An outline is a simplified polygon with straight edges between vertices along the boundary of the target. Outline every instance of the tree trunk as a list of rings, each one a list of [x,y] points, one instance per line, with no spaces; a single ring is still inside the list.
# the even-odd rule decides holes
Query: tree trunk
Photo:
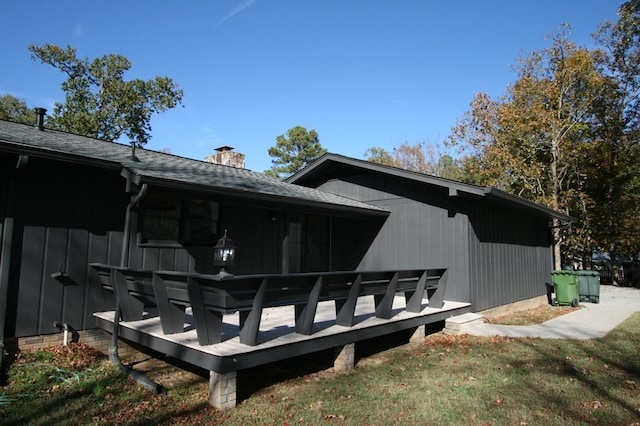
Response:
[[[553,219],[553,240],[554,244],[553,246],[554,268],[556,270],[562,269],[562,261],[561,250],[560,237],[561,239],[559,225],[560,223],[558,219]]]
[[[559,152],[559,146],[558,141],[554,138],[551,143],[552,155],[552,161],[550,166],[551,176],[552,206],[554,210],[558,211],[560,207],[560,186],[558,170]],[[560,226],[560,221],[557,219],[553,219],[553,231],[554,257],[554,266],[556,270],[562,269],[561,237]]]
[[[615,191],[616,193],[615,180],[616,171],[615,169],[617,157],[617,147],[615,138],[611,138],[611,149],[609,163],[609,178],[607,196],[607,202],[609,232],[609,251],[612,283],[616,282],[616,269],[615,260],[617,247],[616,246],[616,234],[615,211]]]

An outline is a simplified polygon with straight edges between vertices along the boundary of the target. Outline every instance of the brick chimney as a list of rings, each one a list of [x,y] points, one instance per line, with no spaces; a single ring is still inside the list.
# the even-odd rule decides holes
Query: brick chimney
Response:
[[[238,168],[245,168],[245,155],[240,153],[234,152],[233,151],[234,148],[229,146],[223,146],[215,149],[216,153],[212,155],[205,158],[205,161],[211,163],[225,165]]]

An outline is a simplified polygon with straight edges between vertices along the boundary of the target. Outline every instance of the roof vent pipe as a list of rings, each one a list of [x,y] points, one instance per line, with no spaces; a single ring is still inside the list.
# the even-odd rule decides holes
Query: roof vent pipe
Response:
[[[44,121],[47,110],[44,108],[38,107],[34,109],[36,114],[36,122],[35,127],[36,127],[40,130],[44,130]]]
[[[136,143],[137,142],[133,141],[131,143],[131,154],[129,158],[131,160],[135,162],[139,162],[140,161],[138,157],[136,155]]]

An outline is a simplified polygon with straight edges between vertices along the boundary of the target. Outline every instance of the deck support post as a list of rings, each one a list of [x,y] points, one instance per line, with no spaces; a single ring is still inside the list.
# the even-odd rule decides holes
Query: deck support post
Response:
[[[351,343],[336,348],[336,355],[334,363],[334,370],[341,371],[347,371],[351,370],[355,368],[355,343]]]
[[[209,392],[209,404],[212,406],[222,410],[236,407],[237,381],[237,372],[235,371],[224,373],[218,373],[214,371],[210,371]]]
[[[409,340],[409,345],[414,346],[418,346],[423,343],[426,337],[427,328],[427,324],[418,326],[412,335]]]

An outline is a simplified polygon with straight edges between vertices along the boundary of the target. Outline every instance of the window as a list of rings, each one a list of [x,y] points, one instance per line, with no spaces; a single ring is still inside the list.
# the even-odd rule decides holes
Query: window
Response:
[[[210,201],[191,199],[184,199],[166,196],[150,195],[142,201],[141,218],[141,244],[171,244],[194,245],[214,245],[216,241],[216,236],[218,216],[218,204]]]

